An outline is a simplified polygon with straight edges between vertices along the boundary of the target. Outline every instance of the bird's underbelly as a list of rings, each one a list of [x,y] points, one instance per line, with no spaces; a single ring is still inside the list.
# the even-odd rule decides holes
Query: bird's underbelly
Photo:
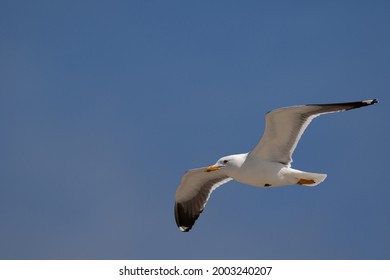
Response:
[[[291,169],[285,165],[280,163],[263,161],[259,161],[253,162],[252,160],[251,164],[243,164],[232,177],[239,182],[258,187],[272,187],[288,185],[295,184],[297,181],[296,177],[291,173]]]

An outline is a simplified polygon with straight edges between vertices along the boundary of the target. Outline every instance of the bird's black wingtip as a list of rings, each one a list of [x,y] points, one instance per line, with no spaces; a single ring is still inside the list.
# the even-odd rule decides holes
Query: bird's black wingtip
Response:
[[[376,99],[373,99],[369,100],[365,100],[361,102],[368,104],[366,105],[370,105],[378,103],[378,100]]]
[[[176,223],[178,227],[181,232],[189,232],[192,228],[192,227],[199,216],[200,212],[196,214],[191,214],[186,211],[184,206],[180,203],[175,203],[175,205],[174,210]]]

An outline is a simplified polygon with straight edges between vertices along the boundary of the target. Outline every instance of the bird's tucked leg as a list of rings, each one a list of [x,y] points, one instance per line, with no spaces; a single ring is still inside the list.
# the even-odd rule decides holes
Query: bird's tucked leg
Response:
[[[309,185],[317,183],[313,180],[311,179],[299,179],[299,182],[298,180],[297,184],[302,185]]]

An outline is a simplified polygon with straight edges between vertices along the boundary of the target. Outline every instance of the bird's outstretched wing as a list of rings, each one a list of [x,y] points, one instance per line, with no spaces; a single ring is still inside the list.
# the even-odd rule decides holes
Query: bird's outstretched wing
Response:
[[[266,114],[266,124],[264,133],[261,139],[252,151],[250,152],[249,157],[257,157],[263,160],[278,162],[288,165],[290,165],[292,161],[292,155],[303,133],[312,120],[316,117],[323,114],[338,112],[344,111],[370,105],[377,103],[377,99],[354,102],[329,104],[317,104],[293,106],[274,110]]]
[[[206,167],[200,168],[188,170],[183,176],[180,184],[176,192],[175,199],[175,207],[174,205],[175,218],[177,225],[181,231],[186,232],[190,230],[204,208],[213,190],[232,179],[224,174],[222,171],[206,172],[205,173]]]

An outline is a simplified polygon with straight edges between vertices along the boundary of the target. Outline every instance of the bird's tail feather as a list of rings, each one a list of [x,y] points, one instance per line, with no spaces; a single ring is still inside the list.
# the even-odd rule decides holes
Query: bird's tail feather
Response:
[[[324,181],[327,176],[327,174],[311,173],[307,172],[303,172],[299,174],[299,175],[297,184],[305,186],[315,186],[319,184]]]

